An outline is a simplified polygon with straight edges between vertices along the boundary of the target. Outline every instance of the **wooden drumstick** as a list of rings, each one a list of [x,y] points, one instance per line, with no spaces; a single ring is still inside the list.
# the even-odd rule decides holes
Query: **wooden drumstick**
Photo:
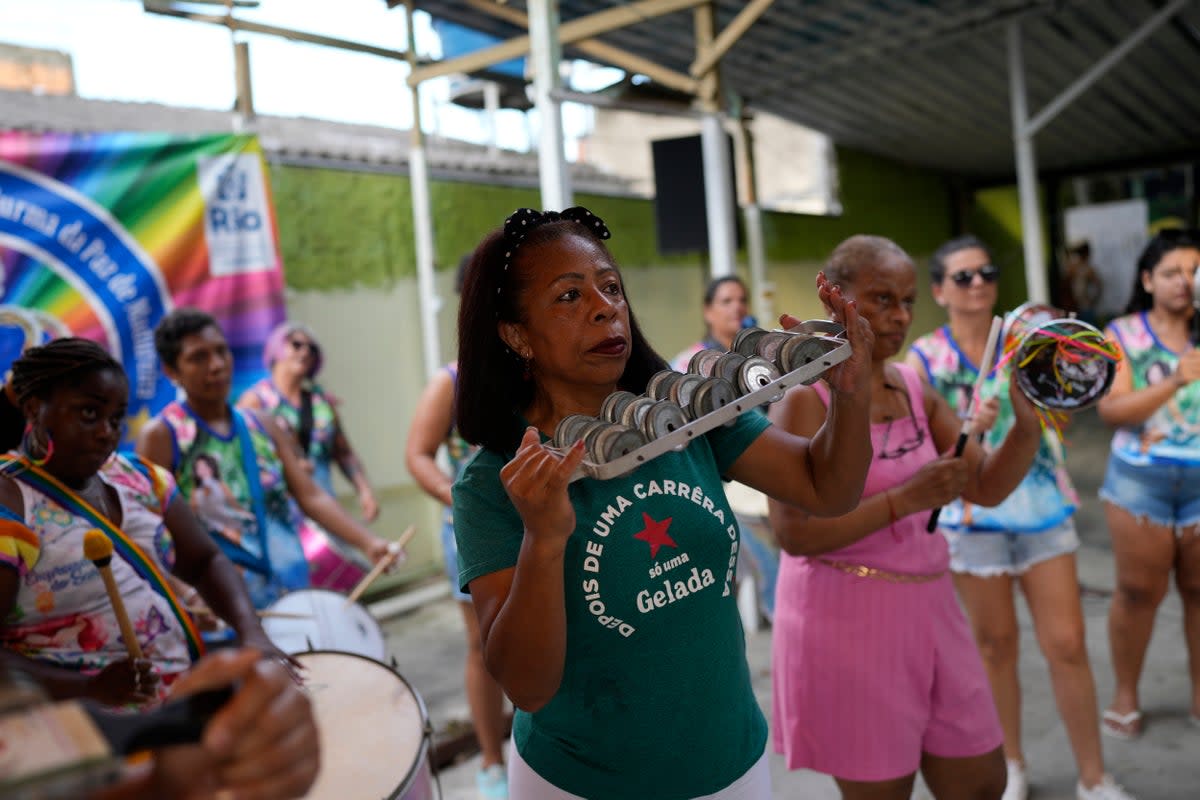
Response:
[[[360,581],[353,589],[347,597],[343,607],[347,607],[355,603],[372,583],[387,569],[393,565],[403,552],[403,549],[416,533],[416,525],[410,525],[398,539],[390,544],[388,555],[381,559]]]
[[[961,457],[968,439],[976,408],[979,402],[979,395],[983,385],[991,369],[1002,326],[1002,319],[998,316],[994,316],[990,328],[977,378],[973,390],[971,398],[971,404],[968,408],[968,414],[964,417],[954,453],[955,458]],[[940,506],[931,512],[926,528],[928,533],[933,533],[936,529],[941,508]]]
[[[282,619],[303,619],[307,620],[315,618],[312,613],[287,612],[266,609],[256,611],[257,616],[261,619],[275,618]]]
[[[112,541],[99,529],[91,529],[84,534],[83,545],[85,557],[93,562],[99,571],[123,637],[130,659],[144,659],[142,650],[136,638],[132,624],[128,616],[110,567],[113,553]]]

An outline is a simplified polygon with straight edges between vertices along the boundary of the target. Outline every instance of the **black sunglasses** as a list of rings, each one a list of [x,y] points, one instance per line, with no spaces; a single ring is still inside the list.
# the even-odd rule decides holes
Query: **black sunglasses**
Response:
[[[290,339],[289,343],[295,351],[307,350],[311,353],[315,354],[319,351],[319,347],[313,342],[295,339]]]
[[[953,273],[948,277],[958,286],[964,288],[970,286],[973,281],[976,274],[980,276],[984,283],[993,283],[997,281],[999,273],[999,268],[991,264],[987,264],[976,270],[963,270]]]

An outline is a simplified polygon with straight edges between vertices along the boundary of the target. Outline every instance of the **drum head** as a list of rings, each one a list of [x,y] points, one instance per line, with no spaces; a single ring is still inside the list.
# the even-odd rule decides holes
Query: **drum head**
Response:
[[[311,701],[320,737],[321,767],[315,783],[306,797],[312,800],[351,800],[355,798],[415,799],[432,797],[428,765],[427,713],[421,698],[398,673],[379,662],[358,655],[327,651],[314,651],[296,655],[303,668],[303,683]]]
[[[1036,405],[1052,411],[1074,411],[1086,408],[1098,402],[1110,390],[1116,371],[1116,361],[1069,347],[1066,356],[1059,350],[1057,337],[1071,337],[1080,334],[1094,333],[1093,345],[1103,340],[1103,334],[1090,324],[1076,319],[1064,318],[1049,321],[1032,328],[1024,334],[1013,356],[1013,374],[1021,390]]]
[[[295,654],[310,650],[339,650],[381,660],[387,656],[385,640],[380,626],[364,607],[356,603],[347,605],[345,595],[323,590],[312,589],[296,591],[286,594],[268,608],[262,620],[263,628],[273,643],[286,653]]]

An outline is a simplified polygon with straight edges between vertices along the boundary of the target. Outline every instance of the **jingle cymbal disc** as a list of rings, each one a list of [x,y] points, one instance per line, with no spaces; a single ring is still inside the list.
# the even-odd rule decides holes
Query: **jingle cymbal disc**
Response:
[[[670,401],[679,406],[687,416],[692,417],[691,404],[695,391],[706,379],[698,375],[688,373],[672,384],[671,389]]]
[[[801,334],[792,335],[790,340],[781,346],[777,355],[776,363],[781,372],[791,372],[823,357],[828,351],[826,344],[820,337]],[[803,382],[809,385],[819,379],[819,375]]]
[[[636,429],[640,429],[641,422],[648,408],[653,405],[656,401],[650,398],[642,396],[636,399],[624,407],[621,415],[620,424]]]
[[[777,363],[777,355],[780,347],[792,338],[790,334],[778,331],[771,331],[756,340],[755,345],[755,354],[773,363]]]
[[[565,417],[556,426],[552,442],[557,447],[565,449],[570,447],[583,436],[588,425],[597,420],[593,417],[580,414],[573,414]]]
[[[735,352],[730,352],[724,354],[715,362],[711,373],[711,377],[720,377],[725,379],[735,386],[736,386],[738,371],[745,362],[747,357]]]
[[[637,399],[637,395],[627,391],[620,390],[610,394],[604,401],[601,407],[601,418],[609,422],[620,422],[621,414],[625,406]]]
[[[646,439],[640,432],[622,425],[609,423],[589,436],[589,452],[593,461],[597,464],[615,460],[629,453],[646,444]]]
[[[763,387],[780,377],[780,373],[774,364],[759,356],[753,356],[746,359],[738,371],[737,378],[737,385],[742,395],[747,394]]]
[[[757,355],[757,342],[769,332],[761,328],[752,327],[741,329],[735,336],[732,342],[731,351],[736,352],[747,357]]]
[[[665,436],[682,427],[687,423],[687,419],[680,407],[669,401],[654,402],[647,410],[641,422],[640,430],[647,440],[653,440]]]
[[[707,378],[711,376],[713,365],[724,354],[719,350],[710,350],[707,349],[699,351],[693,355],[689,362],[688,369],[689,373],[700,375]]]
[[[698,418],[731,403],[735,402],[737,395],[733,385],[725,379],[716,377],[707,379],[695,389],[691,403],[692,418]]]
[[[670,387],[684,374],[673,370],[663,370],[653,375],[647,383],[646,394],[649,397],[656,400],[664,400],[669,398],[670,394]]]

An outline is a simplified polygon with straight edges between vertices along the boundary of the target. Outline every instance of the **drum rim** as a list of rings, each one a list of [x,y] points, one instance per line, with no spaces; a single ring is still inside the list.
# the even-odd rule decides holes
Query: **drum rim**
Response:
[[[404,793],[411,789],[420,771],[422,762],[426,762],[432,775],[434,771],[432,760],[432,729],[427,707],[423,698],[413,685],[395,668],[389,664],[361,654],[325,648],[325,649],[308,650],[292,655],[296,657],[318,655],[326,655],[347,656],[363,660],[379,666],[389,671],[407,687],[415,700],[421,717],[422,726],[421,745],[416,759],[395,790],[383,800],[401,800]]]
[[[344,604],[348,595],[329,589],[312,587],[312,588],[297,589],[289,590],[281,595],[265,608],[265,610],[275,609],[286,598],[295,595],[308,594],[331,595],[332,599]],[[386,655],[386,644],[387,638],[380,623],[363,603],[357,601],[350,606],[358,608],[373,625],[379,636],[380,641],[384,646]],[[336,652],[350,654],[350,651],[335,650],[331,648],[313,648],[309,647],[291,654],[292,655],[310,652]],[[264,631],[269,627],[277,627],[277,622],[269,620],[262,620]],[[362,655],[362,657],[374,660],[369,656]],[[267,638],[272,638],[269,630]]]
[[[1108,393],[1115,378],[1117,364],[1114,362],[1107,362],[1107,376],[1104,382],[1104,388],[1092,399],[1085,403],[1067,408],[1047,404],[1039,397],[1031,396],[1025,387],[1025,382],[1020,379],[1021,370],[1013,364],[1014,378],[1022,392],[1029,400],[1042,409],[1058,412],[1073,412],[1085,410],[1094,406]],[[1022,333],[1013,352],[1014,361],[1018,360],[1028,340],[1035,334],[1049,327],[1065,324],[1074,325],[1102,336],[1103,332],[1098,327],[1075,317],[1065,316],[1049,320],[1033,327]]]

